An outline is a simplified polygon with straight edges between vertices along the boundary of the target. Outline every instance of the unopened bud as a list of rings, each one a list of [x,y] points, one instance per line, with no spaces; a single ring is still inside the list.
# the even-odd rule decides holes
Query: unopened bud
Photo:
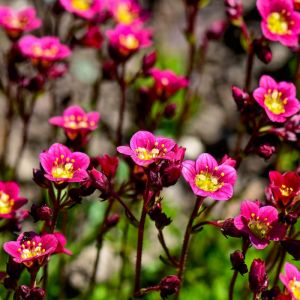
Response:
[[[215,21],[206,32],[206,37],[210,40],[219,40],[223,35],[228,25],[228,22],[223,20],[217,20],[219,21]]]
[[[175,103],[171,103],[167,105],[166,106],[164,110],[164,114],[163,112],[165,118],[170,119],[174,117],[176,113],[177,105]]]
[[[171,222],[171,220],[166,214],[162,212],[161,205],[160,203],[157,203],[150,209],[148,213],[151,219],[151,220],[155,221],[155,225],[157,227],[155,228],[162,229],[166,226],[168,226]]]
[[[224,236],[236,237],[238,238],[242,237],[243,233],[235,227],[234,223],[234,219],[233,218],[229,218],[225,220],[224,220],[221,227],[221,232],[222,232]]]
[[[45,290],[41,288],[35,287],[36,288],[32,288],[30,292],[30,300],[44,300],[46,296],[46,294]]]
[[[271,158],[272,155],[276,152],[276,148],[275,146],[268,143],[262,145],[260,145],[257,150],[257,154],[263,158],[267,160]]]
[[[105,224],[108,228],[111,228],[117,225],[120,219],[120,215],[116,213],[114,214],[113,214],[106,219]]]
[[[157,57],[156,51],[153,51],[145,55],[144,56],[142,62],[142,69],[144,74],[147,74],[150,69],[155,65]]]
[[[166,298],[166,297],[176,293],[178,292],[178,289],[180,285],[180,280],[177,276],[173,275],[169,275],[171,276],[167,276],[161,280],[160,285],[160,294],[162,298]]]
[[[232,266],[233,269],[237,271],[242,275],[248,272],[248,270],[247,265],[246,265],[244,260],[245,258],[242,252],[238,250],[230,254],[230,258]]]
[[[251,266],[249,274],[249,285],[251,290],[255,293],[260,293],[268,288],[268,277],[266,272],[265,263],[263,260],[259,259],[254,259],[251,265]]]
[[[234,25],[239,26],[241,25],[243,12],[243,6],[241,1],[239,0],[224,0],[224,2],[226,9],[226,13],[228,18]]]
[[[36,184],[42,188],[47,188],[51,185],[50,184],[49,180],[46,179],[44,175],[45,175],[45,172],[39,169],[33,169],[33,179]]]
[[[232,95],[237,105],[238,110],[241,111],[245,110],[246,107],[250,105],[250,98],[249,94],[239,88],[235,86],[232,86]]]
[[[38,205],[33,204],[31,208],[31,212],[30,213],[34,220],[36,222],[40,220],[45,221],[50,220],[53,214],[53,212],[51,208],[49,206],[45,205],[38,206]]]
[[[253,43],[253,49],[256,55],[263,63],[268,64],[272,59],[272,52],[269,45],[268,44],[265,40],[260,39],[256,39]]]

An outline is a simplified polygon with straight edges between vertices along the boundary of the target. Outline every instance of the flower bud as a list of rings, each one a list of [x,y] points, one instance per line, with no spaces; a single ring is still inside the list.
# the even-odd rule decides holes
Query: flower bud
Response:
[[[215,21],[206,32],[206,37],[210,40],[219,40],[223,35],[228,25],[228,22],[223,20],[217,20],[219,21]]]
[[[164,110],[164,113],[163,114],[165,118],[170,119],[174,117],[176,113],[177,105],[175,103],[171,103],[167,105],[166,106]]]
[[[41,288],[35,287],[36,288],[32,288],[30,292],[30,298],[28,299],[33,300],[44,300],[46,296],[46,294],[45,290]]]
[[[106,194],[109,192],[110,188],[110,184],[107,177],[101,172],[100,172],[94,168],[92,170],[87,173],[89,173],[91,182],[93,187],[94,187],[103,193]]]
[[[222,157],[222,158],[220,162],[221,164],[225,164],[233,167],[234,168],[236,164],[236,160],[232,158],[226,154]]]
[[[43,170],[37,169],[33,169],[33,179],[36,184],[42,188],[47,188],[51,185],[50,184],[49,180],[45,178],[45,172]]]
[[[276,151],[277,150],[275,146],[268,143],[267,143],[259,146],[257,150],[257,154],[261,157],[267,160],[271,158],[271,157]]]
[[[25,285],[21,285],[21,287],[20,285],[16,292],[16,296],[15,294],[16,299],[30,299],[30,291],[31,291],[30,287],[29,287]]]
[[[270,63],[272,59],[272,53],[270,48],[267,42],[263,39],[255,39],[253,43],[253,49],[255,53],[259,60],[266,64]]]
[[[232,95],[239,111],[244,111],[247,107],[251,105],[251,100],[249,94],[245,92],[239,88],[235,86],[232,86]]]
[[[156,51],[153,51],[149,53],[144,55],[142,62],[142,69],[144,74],[147,74],[150,69],[155,65],[157,58],[157,56]]]
[[[111,215],[106,219],[105,223],[106,227],[110,228],[115,227],[118,223],[120,219],[120,215],[116,213]]]
[[[247,265],[246,265],[244,260],[245,258],[242,252],[238,250],[230,254],[230,258],[232,266],[233,269],[237,271],[242,275],[248,272],[248,270]]]
[[[31,207],[30,215],[33,217],[35,223],[36,222],[40,220],[45,221],[51,220],[53,213],[52,209],[48,206],[47,205],[43,205],[39,206],[35,204],[34,203]]]
[[[167,276],[161,280],[160,285],[159,283],[160,289],[160,294],[162,298],[166,298],[166,297],[176,293],[178,292],[178,289],[180,285],[180,279],[175,275],[169,275],[171,276]]]
[[[161,169],[161,173],[162,183],[164,187],[168,187],[173,185],[177,182],[181,175],[182,166],[181,164],[177,165],[174,164]]]
[[[243,10],[243,6],[241,0],[224,0],[225,8],[226,10],[226,14],[231,23],[237,26],[241,26],[242,20]]]
[[[280,213],[279,216],[279,220],[283,223],[284,223],[288,224],[293,225],[297,222],[298,216],[298,214],[294,212],[290,212],[286,214],[284,213]]]
[[[221,231],[224,236],[227,237],[227,236],[240,238],[241,237],[243,236],[243,233],[234,226],[234,220],[233,218],[229,218],[225,220],[224,220],[221,227]]]
[[[266,272],[265,263],[263,260],[259,259],[254,259],[251,265],[251,266],[249,274],[249,285],[251,290],[255,293],[260,293],[268,288],[268,277]]]
[[[166,226],[167,226],[171,223],[171,219],[164,213],[162,212],[161,205],[160,203],[156,203],[149,211],[148,213],[151,219],[151,220],[155,221],[155,225],[157,229],[162,229]]]
[[[116,65],[114,61],[112,60],[106,60],[108,61],[104,61],[102,65],[102,76],[104,80],[114,80],[116,76]]]

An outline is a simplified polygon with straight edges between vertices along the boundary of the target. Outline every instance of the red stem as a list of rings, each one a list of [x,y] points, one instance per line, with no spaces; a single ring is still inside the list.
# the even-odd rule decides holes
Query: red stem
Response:
[[[180,258],[179,267],[177,274],[178,277],[180,281],[180,284],[178,288],[178,291],[175,297],[175,300],[179,300],[181,287],[182,287],[184,276],[184,272],[188,253],[190,237],[192,232],[193,223],[198,214],[198,212],[205,198],[199,197],[198,196],[193,210],[187,225],[184,237],[182,249]]]

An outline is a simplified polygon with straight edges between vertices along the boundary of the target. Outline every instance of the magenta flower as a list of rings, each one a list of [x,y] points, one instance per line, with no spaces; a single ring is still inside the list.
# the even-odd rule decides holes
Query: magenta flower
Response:
[[[45,177],[51,181],[58,182],[80,182],[89,176],[88,175],[86,169],[88,168],[90,161],[89,157],[85,154],[80,152],[76,152],[72,153],[67,147],[61,144],[55,143],[46,151],[40,154],[40,162],[42,166],[46,173]]]
[[[154,91],[158,98],[168,98],[172,96],[179,90],[185,88],[188,84],[188,80],[184,77],[176,75],[175,73],[170,70],[160,70],[156,68],[154,68],[149,71],[149,74],[153,77],[154,81],[154,88],[153,86]]]
[[[183,162],[182,174],[185,180],[189,183],[195,195],[203,197],[210,197],[216,200],[227,200],[231,198],[233,194],[233,186],[237,178],[237,174],[235,169],[231,166],[225,163],[218,165],[217,161],[210,154],[204,153],[198,156],[196,161],[187,160]]]
[[[265,75],[260,78],[259,87],[253,92],[253,96],[260,106],[264,108],[267,115],[271,121],[276,122],[285,122],[287,117],[289,117],[295,114],[299,111],[300,107],[300,103],[296,97],[296,89],[294,83],[282,82],[277,83],[272,77]]]
[[[70,249],[65,248],[65,246],[67,243],[65,236],[61,233],[57,232],[54,232],[53,234],[57,240],[57,246],[54,252],[55,253],[64,253],[62,254],[72,255],[72,251],[68,250]]]
[[[95,18],[97,14],[99,14],[101,10],[101,0],[59,0],[60,3],[63,8],[67,11],[71,13],[84,19],[90,20]]]
[[[20,235],[16,241],[12,241],[4,243],[3,248],[13,259],[16,263],[23,263],[27,267],[31,267],[35,261],[41,266],[47,259],[47,257],[53,253],[57,247],[58,242],[56,237],[52,234],[47,234],[40,236],[33,232],[25,232]]]
[[[34,8],[30,7],[24,9],[20,11],[16,11],[8,7],[2,6],[0,9],[0,26],[3,27],[9,37],[14,38],[19,38],[24,32],[28,32],[38,28],[41,26],[41,20],[36,17],[36,12]]]
[[[288,205],[300,192],[300,178],[297,174],[296,172],[289,172],[282,174],[277,171],[270,171],[269,174],[270,184],[268,188],[271,191],[274,198],[275,202],[277,202],[281,201],[284,206]]]
[[[10,219],[15,217],[16,211],[17,210],[25,204],[27,203],[27,199],[19,197],[19,187],[17,183],[13,182],[6,182],[0,181],[0,220],[1,218]]]
[[[257,0],[257,8],[262,18],[261,26],[263,34],[266,38],[272,41],[278,41],[286,46],[298,46],[298,36],[300,32],[300,14],[294,10],[293,0]]]
[[[244,201],[241,205],[240,215],[234,218],[234,224],[237,229],[243,232],[248,234],[251,242],[256,249],[264,249],[268,245],[270,240],[278,241],[282,239],[285,235],[286,229],[284,225],[278,222],[278,211],[272,206],[268,206],[260,207],[259,203],[248,201]]]
[[[285,274],[280,273],[282,274],[279,275],[280,279],[292,297],[293,300],[297,300],[300,299],[300,273],[298,269],[292,264],[288,263],[285,263],[284,270],[285,268]]]
[[[80,135],[83,137],[85,137],[91,132],[97,129],[100,118],[100,114],[97,112],[91,112],[87,113],[79,106],[75,105],[69,107],[64,111],[62,116],[57,116],[50,118],[49,123],[53,125],[58,126],[63,128],[67,136],[72,140],[76,139],[77,136]]]
[[[111,14],[117,23],[121,24],[128,25],[135,23],[139,23],[142,21],[140,17],[141,17],[141,8],[139,4],[136,1],[132,0],[108,0],[107,2],[108,10]]]
[[[109,42],[110,53],[113,58],[119,60],[125,60],[142,48],[150,47],[152,43],[151,38],[152,34],[151,30],[147,29],[140,28],[139,26],[135,26],[125,25],[119,24],[113,29],[106,32]]]
[[[137,131],[132,137],[130,141],[130,146],[121,146],[117,147],[117,151],[122,154],[130,156],[135,163],[140,166],[147,166],[152,163],[165,159],[169,160],[174,157],[173,149],[176,145],[175,141],[169,138],[161,137],[156,137],[151,133],[147,131]]]
[[[58,38],[50,36],[47,36],[39,38],[34,36],[29,35],[24,37],[20,39],[19,43],[19,47],[22,54],[26,57],[38,62],[41,61],[47,63],[59,61],[65,59],[71,55],[71,50],[65,45],[61,44]]]

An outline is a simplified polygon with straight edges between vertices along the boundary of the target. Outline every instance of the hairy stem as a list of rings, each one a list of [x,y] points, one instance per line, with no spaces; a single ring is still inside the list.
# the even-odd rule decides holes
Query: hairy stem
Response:
[[[183,282],[184,276],[184,272],[188,253],[190,238],[192,231],[193,223],[198,214],[198,212],[205,198],[199,197],[198,196],[193,210],[187,225],[184,237],[181,253],[179,264],[179,268],[177,274],[178,277],[180,281],[180,284],[178,288],[178,291],[175,297],[176,300],[179,300],[180,296],[180,292]]]

